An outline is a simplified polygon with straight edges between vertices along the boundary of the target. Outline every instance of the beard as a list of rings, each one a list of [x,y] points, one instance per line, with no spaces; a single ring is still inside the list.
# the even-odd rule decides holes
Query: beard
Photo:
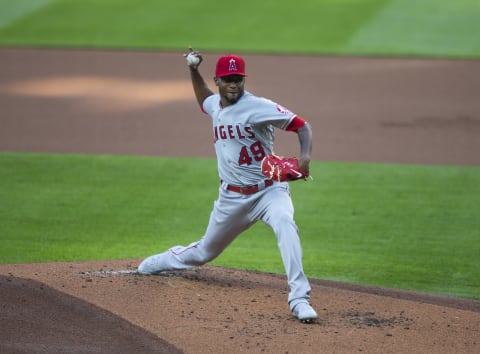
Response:
[[[231,93],[233,92],[227,93],[226,92],[223,96],[226,101],[230,104],[234,104],[242,97],[243,93],[243,91],[239,92]]]

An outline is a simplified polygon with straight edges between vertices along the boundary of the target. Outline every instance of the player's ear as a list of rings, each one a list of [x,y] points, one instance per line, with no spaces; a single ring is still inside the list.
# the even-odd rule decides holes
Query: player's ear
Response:
[[[220,79],[217,77],[215,77],[213,78],[216,86],[218,87],[220,83]]]

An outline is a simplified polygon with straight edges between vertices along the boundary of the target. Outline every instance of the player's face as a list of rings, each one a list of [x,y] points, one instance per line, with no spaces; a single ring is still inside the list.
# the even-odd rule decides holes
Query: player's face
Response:
[[[216,85],[218,86],[219,93],[221,97],[222,105],[225,106],[231,105],[236,103],[244,93],[245,78],[240,75],[230,75],[223,77],[215,78]]]

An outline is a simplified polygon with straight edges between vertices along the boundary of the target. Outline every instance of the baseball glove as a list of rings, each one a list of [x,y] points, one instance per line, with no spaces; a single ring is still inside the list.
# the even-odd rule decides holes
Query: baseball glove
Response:
[[[297,158],[293,157],[283,157],[272,154],[265,157],[262,161],[261,168],[263,174],[268,178],[278,182],[293,181],[300,179],[306,180],[309,175],[301,170],[299,166]]]

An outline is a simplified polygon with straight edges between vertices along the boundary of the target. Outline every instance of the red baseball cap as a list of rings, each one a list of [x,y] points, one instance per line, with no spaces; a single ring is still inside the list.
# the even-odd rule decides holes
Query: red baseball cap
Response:
[[[245,72],[245,63],[243,58],[239,56],[230,54],[219,58],[216,65],[216,72],[215,77],[222,77],[231,75],[235,75],[248,76]]]

